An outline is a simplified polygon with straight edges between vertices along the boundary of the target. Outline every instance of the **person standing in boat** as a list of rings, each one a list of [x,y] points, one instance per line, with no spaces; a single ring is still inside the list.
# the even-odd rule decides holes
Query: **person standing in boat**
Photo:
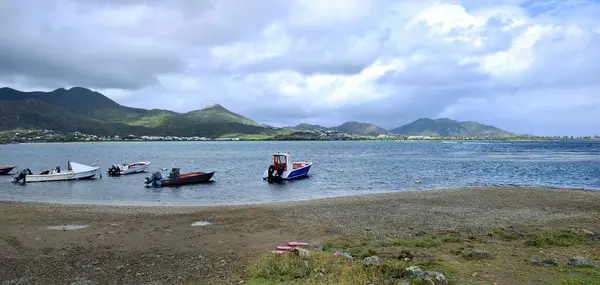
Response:
[[[50,174],[59,173],[60,173],[60,165],[57,165],[55,169],[52,170]]]

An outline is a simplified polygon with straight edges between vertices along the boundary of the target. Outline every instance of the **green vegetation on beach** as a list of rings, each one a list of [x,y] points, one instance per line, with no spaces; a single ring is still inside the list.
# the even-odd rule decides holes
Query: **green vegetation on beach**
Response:
[[[584,229],[552,230],[508,227],[461,232],[454,230],[449,231],[425,232],[400,237],[396,236],[375,236],[366,231],[362,237],[334,237],[321,245],[308,247],[310,254],[306,257],[289,254],[282,255],[266,254],[250,267],[251,284],[444,284],[528,284],[533,281],[537,284],[600,284],[600,271],[596,266],[586,265],[571,265],[571,258],[580,256],[594,260],[600,260],[600,236]],[[384,262],[379,265],[365,265],[363,260],[375,256]],[[349,254],[354,258],[333,255],[337,251]],[[429,274],[416,274],[414,270],[421,270]]]

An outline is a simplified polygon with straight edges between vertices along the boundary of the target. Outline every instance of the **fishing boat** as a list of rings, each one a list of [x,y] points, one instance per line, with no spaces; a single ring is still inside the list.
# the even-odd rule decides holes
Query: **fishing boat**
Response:
[[[100,174],[100,167],[90,166],[74,162],[68,161],[67,166],[67,171],[61,171],[59,166],[51,170],[45,170],[38,174],[32,174],[26,175],[26,182],[39,182],[58,181],[77,180],[90,179],[94,178],[98,174]]]
[[[0,175],[7,175],[17,166],[10,165],[0,165]]]
[[[109,176],[116,176],[145,172],[151,163],[152,162],[146,161],[140,161],[142,162],[126,163],[119,165],[115,164],[108,168],[108,172],[107,172]]]
[[[211,178],[212,178],[215,172],[196,172],[184,174],[180,174],[180,168],[172,168],[168,178],[163,178],[161,173],[158,171],[154,173],[149,177],[145,177],[145,184],[148,186],[164,187],[167,186],[179,186],[188,184],[205,183],[211,182]]]
[[[266,180],[270,183],[276,181],[289,180],[301,178],[308,176],[309,171],[312,165],[312,162],[291,162],[289,153],[275,153],[273,155],[274,163],[264,172],[263,176],[263,180]]]

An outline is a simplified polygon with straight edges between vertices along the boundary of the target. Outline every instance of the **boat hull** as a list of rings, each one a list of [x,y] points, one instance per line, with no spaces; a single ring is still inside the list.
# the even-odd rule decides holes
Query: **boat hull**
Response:
[[[68,165],[68,170],[63,172],[43,174],[30,174],[26,176],[26,182],[41,182],[60,181],[77,180],[92,179],[98,174],[100,174],[100,168],[81,164],[69,161],[67,165]]]
[[[70,171],[62,173],[58,173],[42,175],[26,175],[26,182],[44,182],[59,181],[78,180],[93,179],[99,170],[90,170],[83,172],[75,173]]]
[[[150,184],[157,187],[166,187],[179,186],[191,184],[207,183],[211,182],[211,180],[215,172],[194,172],[196,173],[181,174],[179,178],[175,179],[163,179],[156,181],[154,181]]]
[[[7,175],[17,166],[0,166],[0,175]]]
[[[285,175],[287,173],[284,173],[284,178],[287,179],[295,179],[303,177],[308,176],[308,174],[312,165],[312,163],[303,167],[295,169]]]

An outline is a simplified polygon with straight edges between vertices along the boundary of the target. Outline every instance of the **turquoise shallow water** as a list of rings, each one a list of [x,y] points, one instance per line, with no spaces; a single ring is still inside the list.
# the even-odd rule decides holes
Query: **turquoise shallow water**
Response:
[[[26,167],[35,172],[53,167],[58,164],[65,169],[67,160],[88,164],[98,163],[102,168],[103,178],[91,181],[32,183],[22,186],[10,183],[10,177],[0,177],[0,200],[131,205],[226,205],[301,200],[330,197],[411,190],[440,189],[470,186],[509,185],[544,186],[600,190],[600,142],[573,141],[551,142],[471,142],[412,141],[406,142],[382,141],[340,141],[336,142],[147,142],[36,144],[0,145],[0,164],[17,164],[21,170]],[[182,172],[205,171],[216,171],[213,184],[190,185],[177,188],[146,188],[142,182],[151,172],[114,178],[106,176],[106,170],[112,163],[148,160],[153,162],[150,171],[180,166]],[[269,184],[262,180],[263,171],[272,163],[272,153],[279,151],[290,152],[293,161],[314,161],[309,178],[281,184]]]

